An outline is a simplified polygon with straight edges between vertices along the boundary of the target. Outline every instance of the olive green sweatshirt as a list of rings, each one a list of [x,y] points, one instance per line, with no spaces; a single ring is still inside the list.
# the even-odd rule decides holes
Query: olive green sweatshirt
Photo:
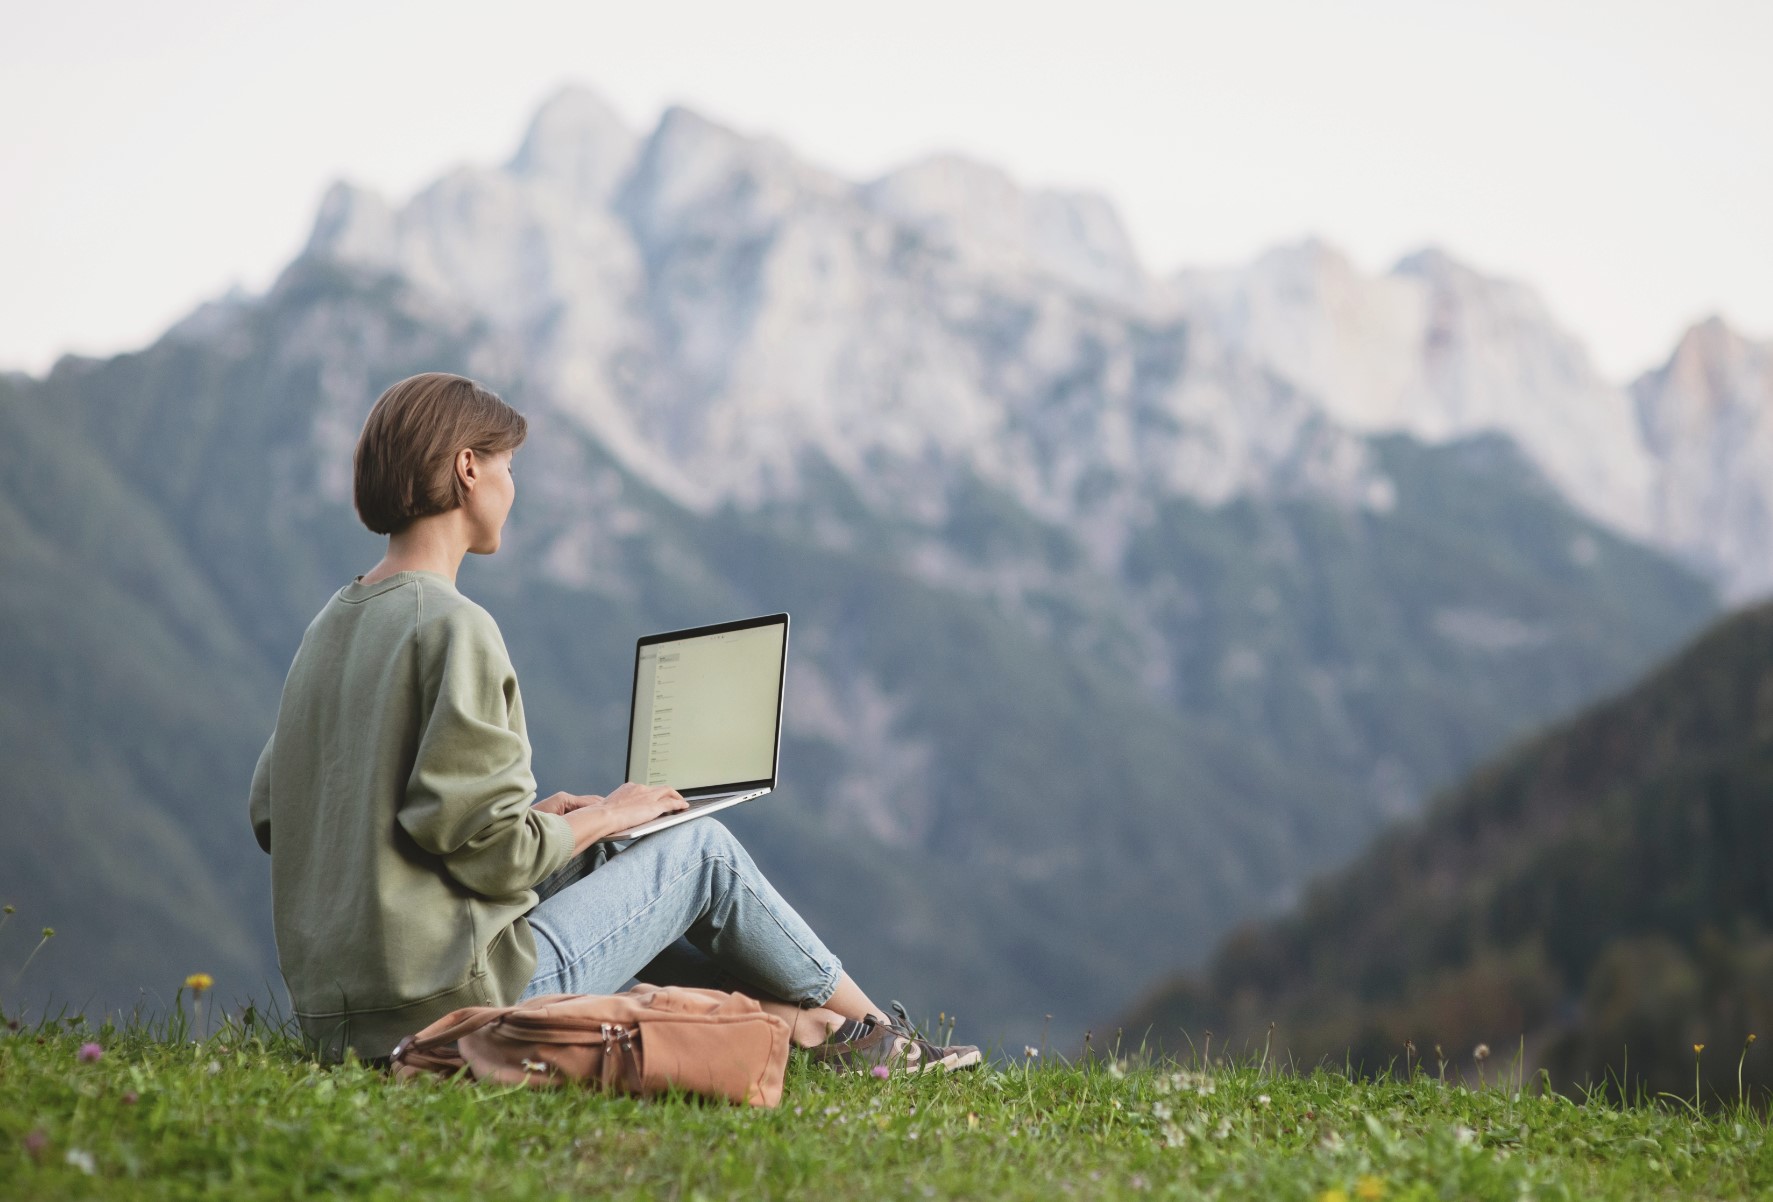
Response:
[[[257,763],[248,803],[255,835],[271,857],[273,918],[279,961],[303,1034],[327,1058],[338,1059],[348,1046],[364,1057],[385,1057],[399,1040],[458,1006],[513,1003],[530,978],[535,962],[534,940],[524,916],[538,900],[532,887],[570,858],[574,838],[565,818],[533,810],[535,787],[518,684],[502,638],[491,616],[437,573],[409,570],[372,585],[348,584],[329,601],[305,632],[284,686],[276,726]]]

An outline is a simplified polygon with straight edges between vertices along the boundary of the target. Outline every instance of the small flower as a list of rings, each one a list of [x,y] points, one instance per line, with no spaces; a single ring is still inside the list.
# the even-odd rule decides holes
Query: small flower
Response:
[[[24,1138],[23,1143],[25,1151],[35,1160],[39,1160],[49,1141],[47,1133],[40,1128],[31,1130]]]
[[[1473,1054],[1474,1059],[1481,1062],[1487,1059],[1491,1054],[1489,1046],[1485,1043],[1478,1043],[1474,1049]]]
[[[877,1078],[882,1079],[888,1078],[890,1074],[889,1066],[882,1064],[874,1066],[871,1071],[872,1075]]]
[[[1337,1187],[1320,1192],[1317,1202],[1349,1202],[1348,1193],[1344,1190]]]
[[[101,1045],[95,1042],[88,1042],[81,1045],[77,1053],[77,1060],[83,1063],[93,1063],[99,1061],[103,1055],[103,1049]]]
[[[1385,1184],[1380,1178],[1369,1175],[1365,1175],[1358,1178],[1355,1189],[1355,1196],[1365,1202],[1376,1202],[1384,1197],[1386,1190]]]
[[[55,931],[53,927],[46,926],[42,930],[42,938],[46,940],[55,936]]]
[[[1750,1033],[1747,1037],[1747,1044],[1753,1044],[1756,1040],[1756,1036],[1754,1033]]]
[[[1693,1043],[1693,1050],[1696,1055],[1702,1053],[1706,1045],[1703,1043]]]
[[[197,972],[188,976],[183,984],[195,994],[200,994],[210,989],[214,983],[213,977],[205,972]]]
[[[1264,1094],[1257,1096],[1257,1103],[1260,1105],[1265,1107],[1271,1105],[1271,1096]]]
[[[1039,1049],[1031,1045],[1025,1045],[1024,1052],[1025,1058],[1037,1058],[1040,1054]]]
[[[11,904],[5,904],[2,912],[6,915],[10,915],[16,912],[16,908]]]
[[[76,1148],[67,1150],[64,1159],[67,1164],[80,1170],[86,1175],[91,1176],[96,1174],[96,1163],[92,1154],[88,1151]]]

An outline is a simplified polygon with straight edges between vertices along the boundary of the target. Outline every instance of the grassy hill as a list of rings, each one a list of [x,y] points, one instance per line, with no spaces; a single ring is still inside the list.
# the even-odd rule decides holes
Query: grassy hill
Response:
[[[1260,1063],[1028,1063],[949,1076],[837,1077],[793,1057],[781,1107],[768,1111],[668,1097],[650,1101],[435,1080],[402,1085],[357,1064],[330,1069],[308,1062],[276,1036],[231,1026],[201,1042],[163,1041],[140,1029],[0,1033],[0,1196],[40,1199],[282,1198],[706,1198],[850,1195],[877,1198],[1265,1198],[1308,1201],[1554,1198],[1762,1198],[1773,1184],[1773,1148],[1764,1116],[1749,1106],[1699,1113],[1681,1099],[1645,1100],[1623,1107],[1496,1080],[1473,1090],[1419,1072],[1408,1079],[1360,1080],[1325,1070],[1301,1076]],[[82,1062],[80,1049],[96,1042],[99,1058]]]
[[[1435,1044],[1468,1072],[1474,1045],[1526,1050],[1527,1062],[1564,1082],[1609,1079],[1691,1093],[1695,1044],[1703,1044],[1707,1091],[1733,1090],[1738,1052],[1750,1037],[1773,1030],[1773,759],[1773,605],[1732,615],[1635,687],[1492,761],[1416,820],[1388,834],[1349,867],[1313,888],[1295,914],[1233,934],[1201,974],[1159,985],[1124,1021],[1175,1044],[1180,1027],[1242,1042],[1262,1040],[1272,1021],[1285,1047],[1306,1063],[1324,1055],[1377,1067],[1405,1057],[1406,1041],[1432,1066]],[[1748,1081],[1773,1084],[1773,1058],[1763,1048],[1747,1056]]]

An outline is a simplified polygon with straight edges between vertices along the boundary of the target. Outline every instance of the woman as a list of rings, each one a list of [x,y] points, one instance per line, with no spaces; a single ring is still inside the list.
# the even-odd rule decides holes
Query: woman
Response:
[[[495,553],[515,495],[511,458],[526,436],[526,421],[489,390],[462,376],[428,372],[394,384],[374,403],[354,452],[355,504],[363,523],[389,540],[381,562],[340,590],[309,625],[289,671],[275,727],[254,771],[249,807],[255,835],[272,858],[273,910],[279,960],[303,1034],[326,1057],[381,1058],[402,1038],[458,1006],[511,1003],[540,993],[614,993],[630,979],[742,990],[790,1023],[794,1042],[840,1068],[860,1068],[895,1060],[920,1069],[978,1064],[978,1048],[934,1046],[884,1015],[762,875],[735,838],[714,818],[691,820],[610,853],[605,837],[687,805],[675,789],[624,783],[605,796],[556,793],[537,804],[520,692],[501,635],[489,614],[454,588],[464,555]]]

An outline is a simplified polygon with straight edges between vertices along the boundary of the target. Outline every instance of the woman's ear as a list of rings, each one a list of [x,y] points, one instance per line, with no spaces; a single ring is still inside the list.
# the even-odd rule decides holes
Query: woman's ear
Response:
[[[456,453],[454,466],[459,484],[465,492],[471,492],[477,482],[480,466],[474,451],[470,448],[464,448]]]

